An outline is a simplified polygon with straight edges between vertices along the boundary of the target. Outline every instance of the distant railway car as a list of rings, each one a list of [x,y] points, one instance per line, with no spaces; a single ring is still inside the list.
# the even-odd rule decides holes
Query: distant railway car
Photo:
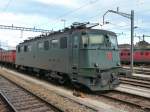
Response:
[[[134,63],[139,64],[150,64],[150,49],[134,49],[134,55],[133,53]],[[129,64],[130,62],[130,50],[128,49],[121,49],[120,52],[120,58],[122,63]]]
[[[2,51],[0,51],[0,62],[2,62]]]
[[[117,41],[117,37],[115,33],[109,31],[96,29],[92,29],[83,25],[85,24],[80,24],[73,25],[68,29],[63,30],[65,31],[60,31],[40,36],[30,40],[27,40],[17,46],[16,57],[16,67],[21,68],[32,71],[37,72],[42,76],[46,77],[50,79],[57,79],[62,85],[66,81],[70,80],[74,85],[82,85],[87,87],[93,91],[110,90],[119,85],[118,74],[119,76],[120,64],[119,51]]]
[[[10,50],[12,51],[7,52],[7,62],[10,63],[14,63],[15,65],[16,57],[16,51],[14,50]]]
[[[120,49],[120,58],[121,62],[125,64],[129,64],[130,60],[129,62],[130,56],[130,50],[128,49]]]
[[[15,64],[16,56],[16,51],[14,50],[10,50],[6,51],[1,51],[0,54],[0,59],[1,63],[6,64]]]

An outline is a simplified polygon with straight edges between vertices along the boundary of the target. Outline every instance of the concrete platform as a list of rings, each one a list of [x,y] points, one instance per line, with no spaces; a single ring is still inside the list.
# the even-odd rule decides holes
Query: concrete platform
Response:
[[[149,78],[150,80],[150,75],[147,75],[134,73],[133,76],[141,77],[145,78]]]
[[[54,92],[59,95],[70,99],[71,100],[76,101],[74,102],[78,102],[82,105],[85,105],[89,107],[90,106],[92,108],[94,108],[98,110],[98,112],[127,112],[123,110],[120,110],[114,107],[103,102],[88,98],[85,98],[77,97],[73,95],[71,90],[68,90],[60,86],[53,85],[41,80],[39,82],[39,80],[32,77],[26,75],[22,75],[21,73],[14,72],[14,71],[3,68],[4,69],[0,69],[0,72],[3,71],[7,72],[16,76],[32,82],[44,88],[46,88],[46,89],[51,91]]]
[[[142,96],[143,97],[150,98],[150,89],[143,88],[132,86],[127,85],[125,84],[121,84],[120,86],[115,89],[115,90],[128,93],[135,95]]]
[[[150,68],[138,67],[134,67],[135,70],[143,70],[150,71]],[[123,67],[123,68],[128,69],[130,69],[130,67],[124,66]]]

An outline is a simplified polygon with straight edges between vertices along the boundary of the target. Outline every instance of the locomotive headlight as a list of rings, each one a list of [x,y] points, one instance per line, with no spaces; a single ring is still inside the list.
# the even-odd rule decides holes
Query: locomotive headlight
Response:
[[[119,63],[118,61],[117,66],[121,66],[120,61]]]
[[[96,63],[95,62],[94,67],[98,67],[100,65]]]
[[[113,72],[110,74],[113,76],[116,74]]]

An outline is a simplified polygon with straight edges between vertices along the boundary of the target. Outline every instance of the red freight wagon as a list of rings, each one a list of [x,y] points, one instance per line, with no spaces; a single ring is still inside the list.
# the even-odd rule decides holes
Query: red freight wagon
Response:
[[[1,62],[4,62],[5,56],[5,51],[2,51],[1,54]]]
[[[0,52],[0,61],[4,63],[15,64],[16,56],[16,51],[14,50],[10,50],[8,51],[4,51]]]
[[[135,51],[134,58],[135,62],[140,63],[150,63],[150,49],[146,49],[144,50],[139,49]]]
[[[150,64],[150,49],[135,49],[134,52],[133,56],[134,60],[134,63],[137,63]],[[130,49],[121,49],[120,52],[120,59],[122,63],[130,63]]]
[[[121,49],[120,52],[120,59],[122,63],[129,63],[130,55],[130,50],[128,49]]]
[[[0,51],[0,62],[2,62],[2,51]]]
[[[9,63],[15,64],[16,55],[16,51],[14,50],[10,50],[12,51],[7,51],[6,54],[6,62]]]

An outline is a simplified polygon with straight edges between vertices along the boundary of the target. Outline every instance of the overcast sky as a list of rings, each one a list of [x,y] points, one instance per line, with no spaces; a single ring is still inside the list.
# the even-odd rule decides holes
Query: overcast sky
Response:
[[[150,35],[150,0],[0,0],[0,24],[3,25],[10,25],[28,27],[32,27],[46,29],[51,30],[51,29],[55,30],[62,29],[63,27],[63,22],[60,20],[66,20],[66,26],[69,26],[71,23],[76,22],[84,22],[88,21],[102,24],[102,16],[108,9],[116,10],[116,7],[120,7],[119,8],[121,12],[130,13],[131,9],[135,10],[135,24],[138,28],[135,29],[135,31],[136,35],[144,35],[142,34]],[[121,43],[130,43],[130,20],[126,18],[113,14],[109,14],[106,16],[106,20],[110,22],[110,24],[105,25],[101,28],[113,31],[117,33],[122,33],[123,31],[123,35],[119,36],[118,37],[118,42]],[[12,46],[16,46],[18,43],[22,41],[28,37],[32,37],[33,36],[41,34],[39,33],[27,32],[23,32],[23,37],[21,37],[21,32],[19,31],[5,30],[0,29],[0,38],[1,44]],[[150,41],[150,37],[148,38],[147,36],[146,41]],[[139,39],[135,37],[135,41],[136,43]],[[96,27],[99,28],[101,27]]]

